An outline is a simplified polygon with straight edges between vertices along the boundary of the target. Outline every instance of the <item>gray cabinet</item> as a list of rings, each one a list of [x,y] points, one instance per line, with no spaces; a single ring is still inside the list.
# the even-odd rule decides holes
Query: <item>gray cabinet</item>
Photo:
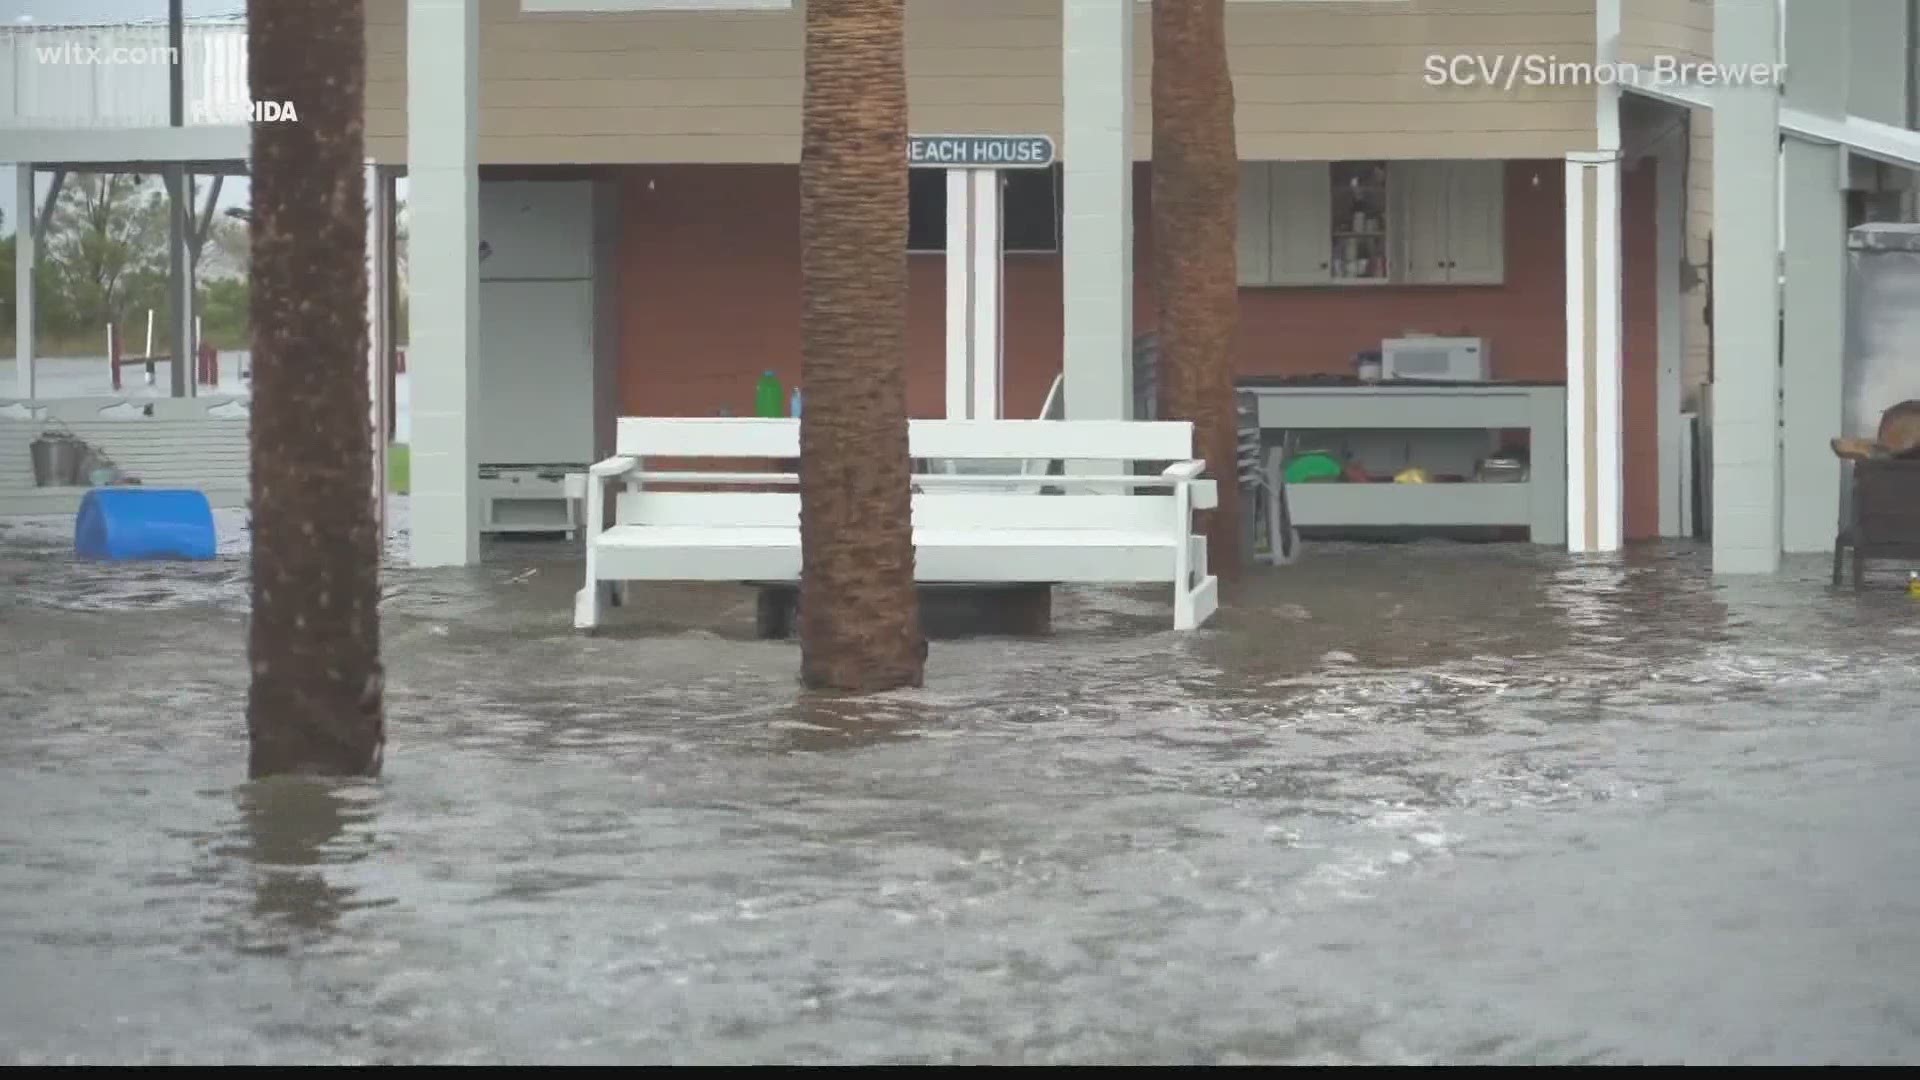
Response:
[[[1340,240],[1336,238],[1331,166],[1326,162],[1243,162],[1241,166],[1238,242],[1238,276],[1241,286],[1324,285],[1335,283]]]
[[[1399,280],[1413,284],[1444,284],[1448,282],[1448,175],[1446,162],[1404,162],[1393,166],[1394,193],[1403,227],[1399,232]]]
[[[1449,163],[1448,204],[1448,247],[1449,279],[1452,284],[1497,284],[1504,281],[1504,163],[1499,161],[1459,161]]]
[[[1271,167],[1268,163],[1242,162],[1240,166],[1237,244],[1237,281],[1242,286],[1270,285],[1272,269],[1272,222]]]
[[[1237,279],[1241,286],[1418,285],[1500,284],[1504,281],[1504,163],[1497,160],[1378,162],[1241,162],[1237,240]]]
[[[1282,285],[1320,285],[1332,282],[1331,264],[1333,255],[1331,185],[1329,166],[1323,162],[1280,162],[1271,164],[1272,215],[1271,226],[1272,271],[1267,284]]]
[[[1496,284],[1504,281],[1504,167],[1501,161],[1405,161],[1392,166],[1393,188],[1400,228],[1400,280],[1412,284]]]

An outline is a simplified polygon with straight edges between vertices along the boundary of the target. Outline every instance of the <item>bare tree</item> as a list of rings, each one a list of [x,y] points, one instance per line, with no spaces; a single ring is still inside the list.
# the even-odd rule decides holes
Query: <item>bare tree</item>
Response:
[[[1238,191],[1238,160],[1234,125],[1235,99],[1226,45],[1224,0],[1152,0],[1152,260],[1158,312],[1160,416],[1193,421],[1201,455],[1222,490],[1217,509],[1205,515],[1210,570],[1227,581],[1240,571],[1240,504],[1237,492],[1237,419],[1235,403],[1234,348],[1238,317],[1236,256]]]
[[[375,775],[381,770],[385,739],[378,613],[380,548],[374,505],[369,395],[363,111],[365,72],[363,0],[304,3],[252,0],[248,3],[250,87],[254,99],[295,102],[300,122],[255,124],[252,169],[252,613],[249,643],[252,678],[248,707],[250,774]]]
[[[139,309],[138,302],[163,306],[171,299],[165,296],[169,208],[165,193],[147,176],[125,173],[80,173],[68,177],[56,199],[44,239],[43,270],[49,289],[41,302],[50,309],[41,318],[44,328],[69,332],[97,330],[103,322],[122,322]]]
[[[803,680],[809,687],[865,693],[921,684],[927,650],[915,588],[905,376],[907,296],[907,102],[904,57],[904,0],[812,0],[805,7],[805,78],[801,164],[801,226],[804,303],[802,374],[806,397],[800,429],[803,564],[799,611]]]

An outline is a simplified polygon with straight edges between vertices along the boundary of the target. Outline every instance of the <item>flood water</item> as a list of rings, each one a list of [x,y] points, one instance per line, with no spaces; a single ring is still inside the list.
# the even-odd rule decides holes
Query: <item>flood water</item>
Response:
[[[1715,584],[1694,544],[1590,561],[1508,545],[1311,546],[1297,567],[1256,571],[1207,631],[1176,635],[1163,595],[1063,592],[1050,640],[937,639],[924,688],[852,704],[809,704],[796,687],[797,646],[752,641],[752,596],[731,587],[638,590],[615,632],[583,640],[568,625],[577,566],[563,544],[504,547],[474,571],[389,571],[384,625],[391,735],[385,776],[373,783],[245,783],[245,536],[229,516],[224,557],[197,566],[84,566],[69,559],[63,523],[0,526],[0,1063],[1239,1063],[1891,1063],[1920,1057],[1920,606],[1889,573],[1861,596],[1829,590],[1818,558],[1761,583]]]

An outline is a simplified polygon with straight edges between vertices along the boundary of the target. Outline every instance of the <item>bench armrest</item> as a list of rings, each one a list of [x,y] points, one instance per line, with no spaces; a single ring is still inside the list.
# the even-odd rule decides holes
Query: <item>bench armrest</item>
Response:
[[[1167,467],[1161,474],[1163,478],[1175,481],[1177,485],[1188,489],[1192,509],[1212,509],[1218,505],[1217,485],[1212,478],[1201,478],[1205,468],[1204,460],[1195,459],[1175,463]]]
[[[638,459],[630,456],[615,456],[594,464],[590,468],[590,473],[594,478],[602,479],[620,476],[630,471],[638,465]]]

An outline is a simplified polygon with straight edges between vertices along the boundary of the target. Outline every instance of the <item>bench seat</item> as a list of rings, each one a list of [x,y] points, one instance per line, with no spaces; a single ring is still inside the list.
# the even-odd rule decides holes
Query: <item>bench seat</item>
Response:
[[[928,583],[1001,582],[1085,583],[1170,581],[1176,570],[1176,545],[1166,534],[1092,529],[920,528],[914,531],[916,579]],[[599,535],[600,573],[623,580],[796,580],[801,569],[801,540],[799,527],[616,525]]]

